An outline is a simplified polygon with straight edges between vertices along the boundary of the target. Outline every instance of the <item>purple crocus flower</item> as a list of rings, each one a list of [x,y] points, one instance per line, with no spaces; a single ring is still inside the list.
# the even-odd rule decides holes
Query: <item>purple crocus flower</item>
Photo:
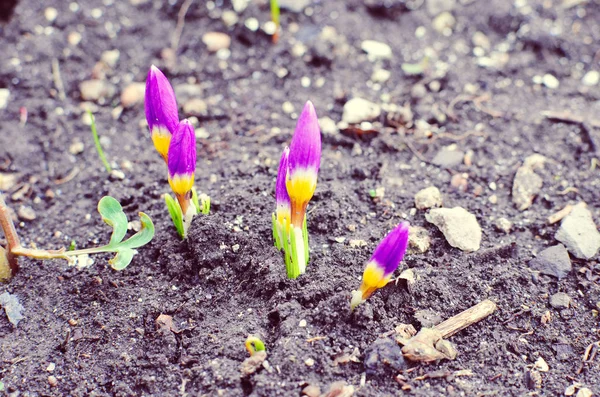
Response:
[[[317,174],[320,166],[321,148],[321,138],[319,125],[315,109],[311,102],[307,101],[302,112],[299,117],[293,137],[290,146],[289,158],[286,184],[291,203],[291,222],[296,227],[301,228],[303,223],[306,209],[308,203],[312,197],[316,188],[317,180]]]
[[[145,110],[147,122],[149,127],[154,145],[156,149],[166,162],[168,161],[168,152],[171,138],[174,133],[179,123],[176,99],[173,89],[166,77],[156,66],[152,65],[147,75],[145,94]]]
[[[353,296],[352,307],[367,299],[376,290],[385,286],[389,281],[393,273],[398,267],[404,256],[408,245],[409,229],[409,222],[403,221],[382,240],[375,250],[371,258],[365,267],[360,288]]]
[[[196,165],[196,141],[194,128],[188,120],[182,120],[179,124],[170,141],[168,152],[168,163],[169,183],[179,202],[183,213],[185,215],[191,198],[191,190],[194,184],[194,176]]]
[[[288,162],[290,149],[286,147],[283,152],[280,161],[277,175],[275,196],[276,198],[276,211],[277,219],[280,224],[285,224],[289,227],[290,219],[290,211],[291,207],[290,200],[286,185],[286,178],[288,167]]]

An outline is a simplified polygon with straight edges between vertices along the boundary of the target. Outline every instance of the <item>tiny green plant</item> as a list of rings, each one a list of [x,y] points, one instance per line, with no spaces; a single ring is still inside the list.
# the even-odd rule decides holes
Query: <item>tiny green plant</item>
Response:
[[[270,4],[271,16],[272,21],[275,25],[276,29],[274,35],[273,33],[272,39],[273,43],[277,43],[279,38],[280,24],[280,10],[279,1],[277,0],[270,0]]]
[[[168,194],[165,195],[165,202],[173,223],[179,236],[184,239],[195,215],[201,213],[207,215],[210,210],[210,198],[204,194],[198,195],[194,187],[194,182],[196,163],[196,142],[195,131],[189,120],[178,121],[178,110],[174,90],[165,76],[158,68],[152,65],[147,78],[145,96],[145,106],[146,116],[152,139],[155,147],[167,165],[169,185],[175,194],[176,200]]]
[[[264,344],[262,340],[258,337],[253,335],[249,335],[246,340],[245,343],[246,350],[247,350],[250,356],[252,356],[258,352],[261,351],[266,351],[265,345]]]
[[[58,250],[49,250],[25,248],[21,244],[4,199],[0,196],[0,225],[4,231],[7,241],[7,250],[0,250],[5,255],[0,255],[0,281],[9,280],[19,268],[15,257],[24,256],[39,259],[64,259],[72,263],[74,259],[83,255],[102,253],[112,253],[116,255],[108,261],[114,270],[122,270],[130,264],[137,249],[151,241],[155,232],[153,223],[149,216],[142,212],[139,213],[141,224],[141,229],[127,240],[123,240],[127,232],[128,220],[119,202],[111,196],[105,196],[98,202],[98,210],[104,222],[113,228],[110,240],[108,244],[98,247],[75,250],[67,250],[63,248]]]
[[[90,126],[94,141],[96,149],[101,160],[107,172],[107,173],[111,173],[112,169],[108,161],[107,160],[103,150],[101,146],[95,123],[95,118],[90,110],[88,110],[87,113],[90,119]]]

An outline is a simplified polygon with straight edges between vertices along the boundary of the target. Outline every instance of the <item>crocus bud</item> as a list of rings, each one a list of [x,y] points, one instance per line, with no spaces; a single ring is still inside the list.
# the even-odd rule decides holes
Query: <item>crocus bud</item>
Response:
[[[374,291],[385,286],[389,281],[393,273],[398,267],[404,256],[408,245],[409,229],[409,223],[405,221],[401,223],[384,238],[375,250],[371,258],[365,267],[361,285],[359,291],[353,291],[351,305],[352,309],[370,297]]]
[[[190,204],[194,182],[194,176],[196,164],[196,141],[194,128],[188,120],[183,120],[179,124],[171,139],[168,151],[168,163],[169,183],[178,200],[182,210],[185,215]]]
[[[307,205],[314,193],[317,182],[317,174],[320,166],[321,150],[321,138],[319,125],[315,109],[312,103],[308,101],[299,117],[293,137],[290,145],[290,149],[286,184],[291,203],[291,222],[296,227],[301,228],[303,223]]]
[[[290,198],[286,186],[286,178],[288,166],[288,159],[290,150],[286,147],[283,152],[281,157],[277,175],[275,196],[276,198],[276,213],[277,221],[280,225],[284,225],[288,228],[291,221],[291,214],[290,216],[291,209]]]
[[[156,66],[152,65],[147,75],[145,94],[145,110],[147,121],[155,148],[167,163],[169,147],[172,135],[174,134],[179,122],[176,98],[172,87],[165,76]]]

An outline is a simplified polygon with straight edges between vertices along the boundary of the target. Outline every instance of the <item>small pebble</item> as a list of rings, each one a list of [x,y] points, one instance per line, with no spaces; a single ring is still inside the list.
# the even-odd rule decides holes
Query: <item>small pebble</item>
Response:
[[[536,361],[534,365],[535,368],[541,372],[547,372],[549,371],[549,367],[546,361],[541,357],[539,357]]]
[[[112,170],[110,174],[110,177],[116,180],[123,180],[125,179],[125,175],[122,170],[118,170],[114,169],[116,170]]]
[[[6,108],[8,104],[8,100],[10,95],[10,93],[9,89],[5,88],[0,88],[0,109],[4,109]]]
[[[145,94],[145,83],[135,82],[128,85],[123,91],[120,96],[121,104],[124,108],[128,108],[133,106],[139,104],[143,103]]]
[[[282,104],[282,109],[284,113],[289,114],[293,113],[294,111],[294,107],[292,103],[288,101],[287,101]]]
[[[384,60],[392,58],[392,49],[388,44],[372,40],[364,40],[361,44],[361,49],[366,52],[370,61]]]
[[[597,85],[600,81],[600,72],[596,71],[597,70],[593,70],[588,72],[587,72],[582,79],[582,83],[586,86],[593,86]]]
[[[52,375],[51,375],[46,379],[48,379],[48,383],[49,383],[51,387],[56,387],[58,385],[58,381],[56,377]]]
[[[35,219],[36,219],[36,214],[32,207],[26,206],[20,206],[19,210],[18,208],[17,214],[19,218],[20,219],[24,221],[31,221]]]
[[[391,72],[387,70],[383,69],[376,69],[371,76],[371,80],[374,82],[379,83],[384,83],[390,78],[391,74]]]
[[[500,231],[505,232],[503,233],[509,234],[513,225],[512,222],[507,219],[503,217],[501,217],[496,220],[494,224],[495,228]]]
[[[208,107],[207,103],[203,100],[199,98],[193,98],[183,103],[183,111],[186,115],[190,115],[201,116],[208,114]]]
[[[79,32],[73,31],[68,34],[67,39],[68,43],[73,46],[77,46],[81,41],[82,40],[82,36]]]
[[[442,197],[441,193],[438,188],[434,186],[431,186],[421,190],[415,195],[414,199],[416,208],[421,210],[436,207],[442,207]]]
[[[305,319],[301,319],[298,325],[298,326],[303,328],[307,326],[307,321]]]
[[[555,294],[550,297],[550,304],[553,308],[558,309],[565,309],[569,307],[571,300],[571,299],[566,293],[560,292]]]
[[[221,18],[226,27],[231,27],[235,25],[238,21],[239,20],[238,16],[234,11],[230,10],[226,10],[222,12]]]
[[[449,36],[452,34],[452,30],[456,24],[456,20],[453,15],[449,12],[443,12],[434,19],[432,25],[435,30],[439,33],[443,34],[445,36]]]
[[[68,321],[69,325],[74,326],[76,326],[78,324],[77,320],[73,319],[69,319]]]
[[[55,370],[56,364],[52,362],[51,362],[46,369],[46,371],[51,372],[53,372]]]
[[[58,11],[54,8],[53,7],[49,7],[44,10],[44,15],[47,21],[50,22],[54,22],[56,19],[58,15]]]
[[[76,141],[72,143],[69,148],[69,153],[76,155],[82,153],[84,150],[84,144],[80,141]]]
[[[380,106],[365,99],[356,97],[351,99],[345,103],[343,110],[342,121],[351,124],[357,124],[366,121],[370,121],[379,117],[381,113],[381,109]]]
[[[576,395],[576,397],[591,397],[593,396],[593,392],[588,388],[586,387],[580,388]]]
[[[554,75],[550,74],[545,74],[542,78],[542,83],[548,88],[552,89],[556,89],[559,87],[560,83],[559,81]]]
[[[312,367],[315,363],[314,359],[310,358],[307,358],[305,361],[305,365],[308,365],[306,366]]]
[[[120,52],[117,48],[112,50],[108,50],[103,52],[100,59],[103,63],[110,67],[111,69],[115,67],[120,57]]]
[[[208,51],[212,52],[216,52],[221,49],[230,48],[231,40],[230,36],[225,33],[219,32],[206,32],[202,37],[202,41],[207,47]]]

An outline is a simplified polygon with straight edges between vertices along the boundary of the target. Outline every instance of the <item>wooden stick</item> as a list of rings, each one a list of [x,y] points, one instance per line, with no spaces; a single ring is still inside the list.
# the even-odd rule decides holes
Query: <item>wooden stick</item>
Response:
[[[447,338],[455,334],[465,328],[483,319],[491,314],[496,310],[497,306],[492,300],[484,300],[476,305],[450,318],[435,326],[434,329],[438,330],[441,333],[443,338]]]
[[[7,256],[13,277],[18,270],[18,265],[16,257],[13,253],[13,250],[21,247],[20,241],[12,220],[10,214],[9,210],[5,202],[2,194],[0,192],[0,226],[3,230],[7,241]]]

